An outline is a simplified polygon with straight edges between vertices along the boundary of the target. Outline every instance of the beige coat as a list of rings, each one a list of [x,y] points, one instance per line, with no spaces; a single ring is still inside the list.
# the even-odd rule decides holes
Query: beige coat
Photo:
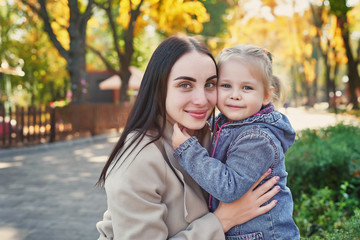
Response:
[[[220,240],[225,238],[220,222],[214,214],[208,212],[207,205],[202,190],[180,166],[173,157],[173,150],[171,144],[172,126],[168,124],[165,131],[165,136],[159,140],[158,144],[153,143],[142,149],[149,139],[148,137],[140,143],[128,157],[122,157],[106,180],[105,187],[107,195],[108,210],[104,213],[104,219],[96,224],[100,234],[99,240],[110,239],[138,240],[145,239],[154,240],[175,239]],[[176,173],[172,170],[164,158],[166,155]],[[206,131],[205,139],[210,140],[209,131]],[[209,147],[209,140],[204,146]]]

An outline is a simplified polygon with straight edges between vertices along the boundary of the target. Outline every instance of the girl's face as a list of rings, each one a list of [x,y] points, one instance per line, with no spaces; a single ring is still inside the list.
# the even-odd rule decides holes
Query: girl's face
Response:
[[[207,120],[215,106],[217,97],[216,85],[217,79],[215,62],[208,56],[194,51],[192,51],[179,58],[172,68],[168,78],[168,82],[166,102],[166,106],[167,120],[173,124],[176,122],[190,130],[198,130],[204,127]]]
[[[248,66],[235,59],[230,59],[221,65],[219,72],[217,107],[230,121],[238,121],[249,117],[257,113],[263,105],[267,105],[270,101],[269,94],[265,93],[264,86],[261,80],[256,78],[250,71]]]

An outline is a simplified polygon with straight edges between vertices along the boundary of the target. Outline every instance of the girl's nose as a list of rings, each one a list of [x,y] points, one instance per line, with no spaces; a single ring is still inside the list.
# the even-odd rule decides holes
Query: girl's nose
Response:
[[[240,100],[240,95],[237,93],[235,92],[234,91],[230,97],[232,100]]]

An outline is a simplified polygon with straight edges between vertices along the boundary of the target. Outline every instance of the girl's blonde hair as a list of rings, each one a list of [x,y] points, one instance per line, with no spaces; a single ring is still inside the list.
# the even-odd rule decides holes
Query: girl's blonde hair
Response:
[[[280,104],[284,99],[284,89],[283,85],[281,81],[277,76],[273,75],[272,66],[272,60],[273,56],[270,52],[265,49],[256,46],[250,45],[246,45],[243,44],[228,48],[221,51],[217,57],[218,68],[220,69],[223,63],[235,59],[248,66],[251,73],[256,77],[260,78],[262,81],[264,86],[264,90],[266,94],[270,94],[270,88],[273,87],[274,89],[272,96],[272,102],[276,105]]]

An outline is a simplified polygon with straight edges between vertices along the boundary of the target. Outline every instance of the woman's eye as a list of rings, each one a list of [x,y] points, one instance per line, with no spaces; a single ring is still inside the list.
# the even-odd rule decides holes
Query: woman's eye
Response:
[[[183,83],[178,86],[181,88],[187,89],[191,87],[192,86],[188,83]]]
[[[211,88],[216,86],[216,83],[212,82],[209,82],[205,84],[206,89],[207,88]]]
[[[221,84],[221,87],[226,88],[231,88],[231,85],[229,84]]]

